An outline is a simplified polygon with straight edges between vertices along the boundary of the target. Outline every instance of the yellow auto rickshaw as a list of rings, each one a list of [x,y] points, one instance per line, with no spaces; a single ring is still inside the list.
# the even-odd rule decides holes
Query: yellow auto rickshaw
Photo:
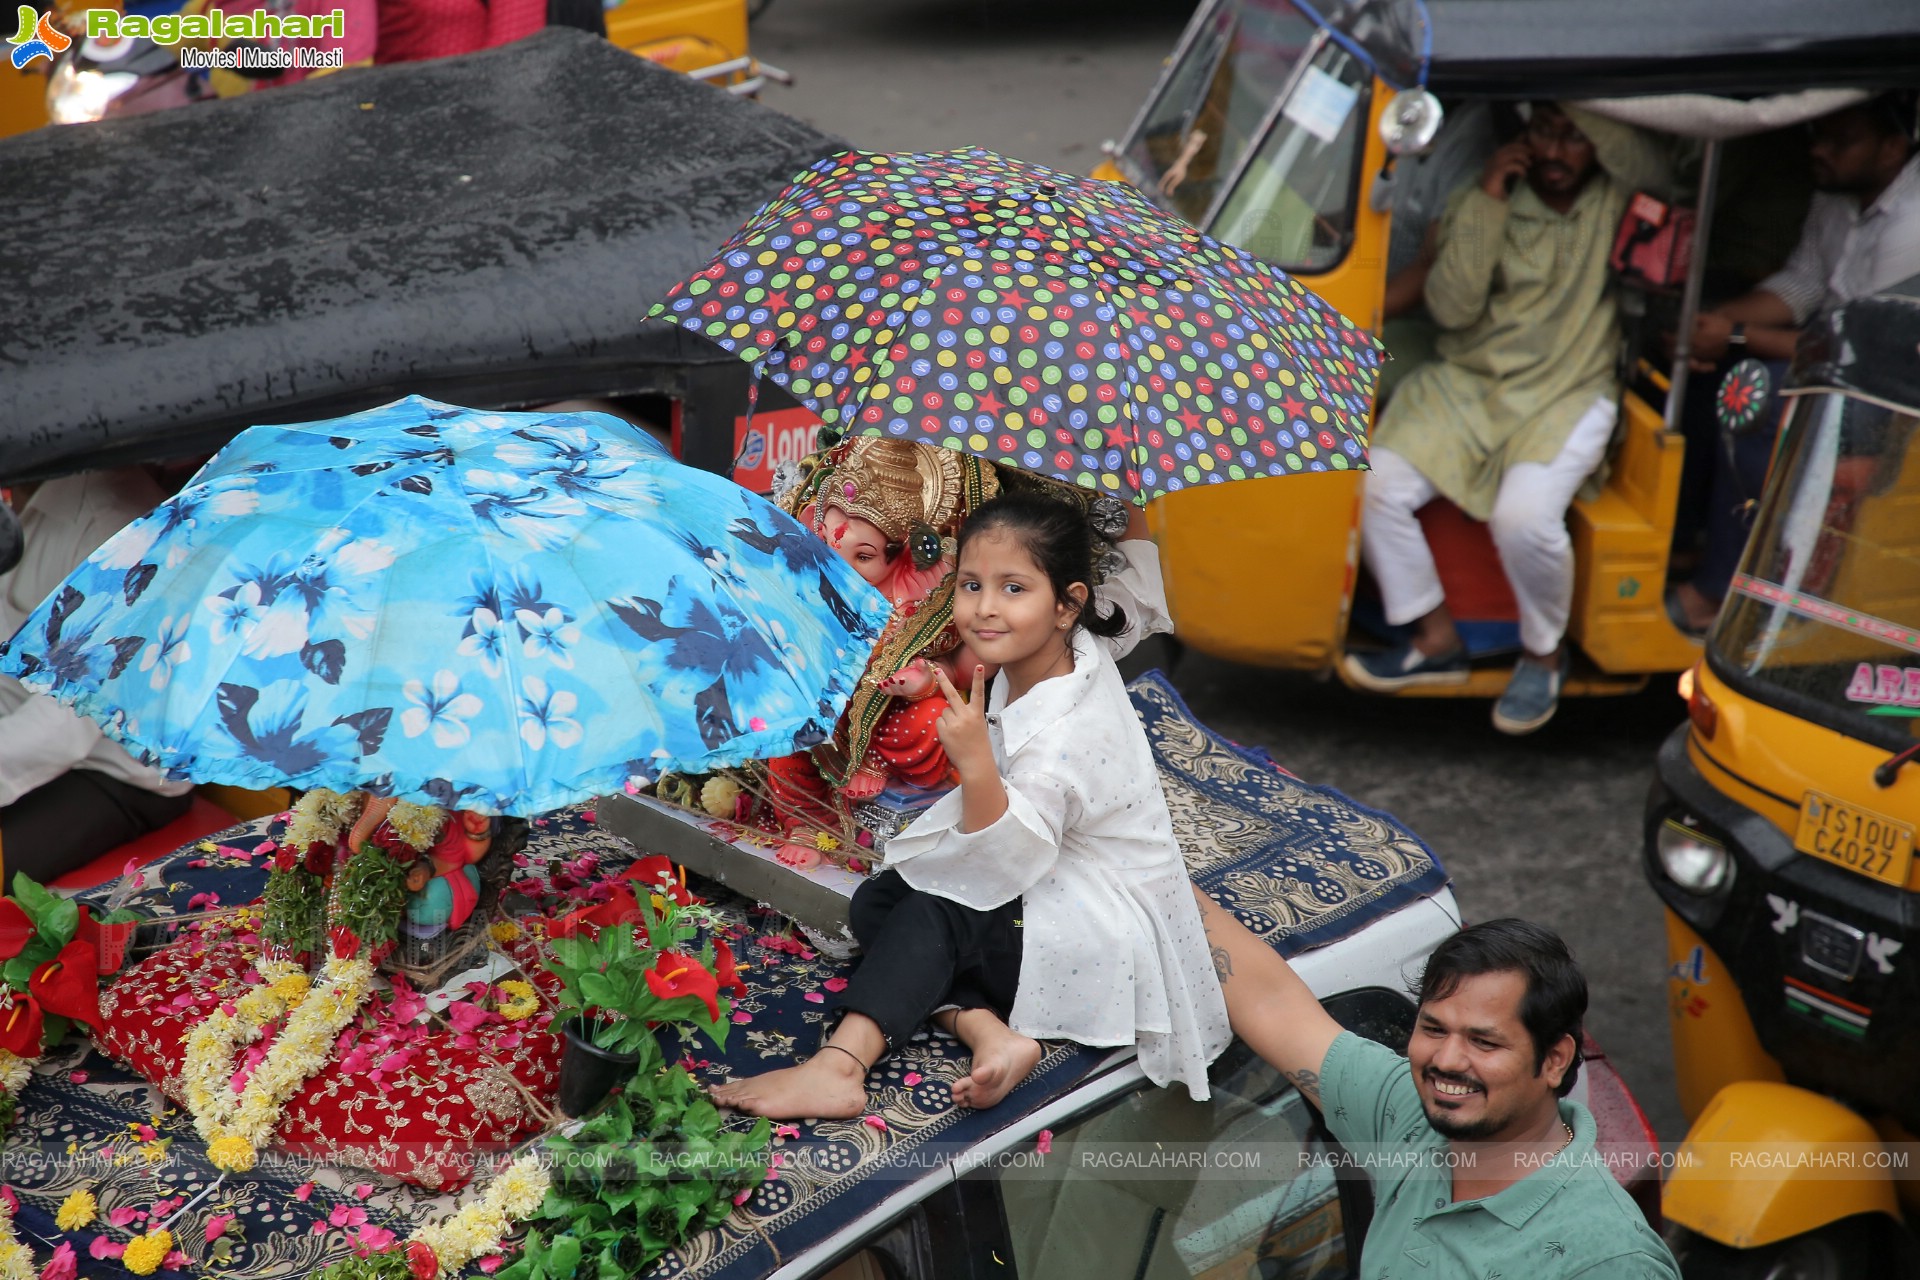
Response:
[[[1567,100],[1671,135],[1698,165],[1692,270],[1641,329],[1631,354],[1605,488],[1568,515],[1578,568],[1568,637],[1576,652],[1568,694],[1633,692],[1655,672],[1678,671],[1698,660],[1700,644],[1677,628],[1663,605],[1686,447],[1679,429],[1688,351],[1646,363],[1661,328],[1687,335],[1699,309],[1723,138],[1742,129],[1774,128],[1835,109],[1850,98],[1801,90],[1885,87],[1912,75],[1920,50],[1911,12],[1895,0],[1812,7],[1790,0],[1740,3],[1594,5],[1565,0],[1359,0],[1317,11],[1305,0],[1205,0],[1134,122],[1096,173],[1133,185],[1211,234],[1282,267],[1362,326],[1380,333],[1395,220],[1410,218],[1406,179],[1427,149],[1449,145],[1441,123],[1535,99]],[[1273,667],[1337,671],[1351,636],[1358,568],[1361,473],[1302,475],[1285,486],[1195,484],[1149,508],[1180,642],[1217,657]],[[1499,570],[1490,540],[1456,513],[1453,551],[1428,528],[1455,618],[1475,616],[1453,598]],[[1406,693],[1495,697],[1509,679],[1506,663],[1475,668],[1467,684],[1411,687]],[[1753,115],[1730,130],[1666,96],[1682,89]],[[1772,96],[1762,109],[1727,100]],[[1622,311],[1641,310],[1645,298],[1623,298]]]
[[[1645,872],[1667,910],[1669,1008],[1679,1097],[1692,1127],[1668,1174],[1663,1203],[1689,1274],[1840,1277],[1911,1273],[1917,1241],[1904,1215],[1920,1209],[1912,1165],[1920,1122],[1920,911],[1920,871],[1913,854],[1920,823],[1920,304],[1920,278],[1895,293],[1850,302],[1805,336],[1786,391],[1785,429],[1729,601],[1708,640],[1704,661],[1681,678],[1690,718],[1663,745],[1645,817]]]

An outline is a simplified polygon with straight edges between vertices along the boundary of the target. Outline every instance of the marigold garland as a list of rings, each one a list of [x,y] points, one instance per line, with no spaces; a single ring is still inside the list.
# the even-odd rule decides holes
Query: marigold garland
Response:
[[[543,1157],[538,1152],[521,1156],[491,1182],[480,1198],[447,1218],[417,1230],[410,1239],[424,1244],[434,1252],[441,1274],[452,1275],[477,1258],[496,1252],[517,1221],[533,1216],[544,1201],[552,1179]]]

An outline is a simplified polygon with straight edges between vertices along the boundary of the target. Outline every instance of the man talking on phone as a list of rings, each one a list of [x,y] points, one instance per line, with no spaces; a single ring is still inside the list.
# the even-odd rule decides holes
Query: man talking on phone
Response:
[[[1494,151],[1478,181],[1453,194],[1422,260],[1424,301],[1439,329],[1436,359],[1408,373],[1376,421],[1362,535],[1365,559],[1380,588],[1389,624],[1412,626],[1411,640],[1387,652],[1348,655],[1345,671],[1356,684],[1382,692],[1412,685],[1459,684],[1468,680],[1468,656],[1446,606],[1435,564],[1414,512],[1438,495],[1448,498],[1472,518],[1487,522],[1518,604],[1523,652],[1492,716],[1496,728],[1511,734],[1531,733],[1553,716],[1567,669],[1564,635],[1571,605],[1573,557],[1564,513],[1590,478],[1598,484],[1620,397],[1614,371],[1620,336],[1606,258],[1622,214],[1635,190],[1661,191],[1666,185],[1666,153],[1648,135],[1573,107],[1536,102],[1521,136]]]

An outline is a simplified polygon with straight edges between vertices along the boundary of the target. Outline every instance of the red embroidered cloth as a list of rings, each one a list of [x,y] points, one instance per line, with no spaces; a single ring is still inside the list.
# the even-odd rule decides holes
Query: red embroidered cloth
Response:
[[[330,1055],[328,1064],[287,1104],[276,1132],[279,1147],[295,1154],[390,1174],[426,1188],[452,1189],[473,1176],[476,1155],[499,1150],[546,1126],[540,1109],[551,1108],[563,1042],[544,1027],[548,1014],[508,1023],[479,1003],[463,1011],[462,1024],[488,1019],[468,1032],[450,1029],[438,1018],[395,1037],[387,993],[376,993],[353,1026],[355,1045]],[[97,1047],[161,1087],[175,1103],[184,1103],[183,1069],[187,1033],[221,1003],[245,993],[253,950],[227,935],[189,937],[143,961],[102,992],[103,1029],[94,1036]],[[540,944],[525,936],[502,947],[534,985],[550,1012],[558,983],[542,966]]]

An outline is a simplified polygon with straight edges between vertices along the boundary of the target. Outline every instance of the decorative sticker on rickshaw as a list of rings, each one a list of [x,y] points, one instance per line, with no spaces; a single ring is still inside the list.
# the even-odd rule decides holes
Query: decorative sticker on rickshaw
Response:
[[[1857,665],[1846,692],[1849,702],[1874,705],[1874,710],[1868,713],[1905,716],[1920,715],[1920,668],[1862,662]]]
[[[1737,432],[1746,431],[1758,422],[1770,399],[1772,392],[1770,371],[1763,361],[1748,357],[1736,363],[1728,372],[1718,390],[1716,404],[1717,419],[1723,428]]]
[[[1861,634],[1897,647],[1920,653],[1920,630],[1842,606],[1821,598],[1796,591],[1744,574],[1735,574],[1731,584],[1733,590],[1757,599],[1781,606],[1801,615]]]

